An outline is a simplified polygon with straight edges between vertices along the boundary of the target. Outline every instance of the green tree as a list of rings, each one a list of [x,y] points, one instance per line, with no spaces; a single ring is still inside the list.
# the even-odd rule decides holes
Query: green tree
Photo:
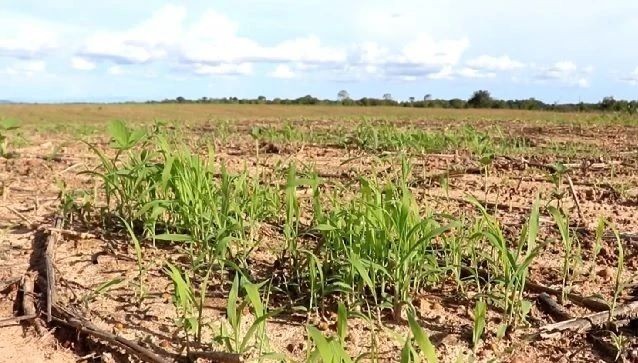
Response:
[[[473,108],[491,108],[494,101],[490,95],[489,91],[485,90],[479,90],[474,92],[472,96],[467,102],[468,105]]]

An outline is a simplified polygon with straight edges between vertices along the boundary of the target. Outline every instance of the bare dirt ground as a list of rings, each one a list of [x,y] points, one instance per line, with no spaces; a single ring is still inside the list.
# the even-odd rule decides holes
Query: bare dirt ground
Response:
[[[179,257],[166,249],[145,247],[148,294],[142,305],[134,303],[135,288],[131,284],[137,273],[134,251],[126,238],[103,231],[81,230],[93,235],[77,237],[66,235],[55,250],[60,299],[76,307],[81,314],[100,328],[136,342],[165,357],[177,352],[179,347],[169,281],[162,272],[164,261]],[[636,284],[638,229],[638,156],[635,152],[638,128],[627,126],[605,127],[541,126],[513,123],[501,126],[510,134],[530,137],[537,141],[539,153],[529,152],[524,159],[540,165],[558,161],[574,164],[571,176],[575,193],[580,203],[580,217],[566,181],[559,187],[572,219],[584,228],[577,235],[585,255],[591,248],[598,217],[605,217],[616,225],[626,245],[624,280],[629,285]],[[37,234],[50,228],[60,203],[58,196],[62,190],[91,189],[95,184],[90,177],[77,173],[96,164],[95,156],[83,144],[69,136],[33,132],[26,145],[15,149],[17,157],[0,160],[0,283],[23,275],[32,265],[33,245]],[[521,156],[513,155],[511,159],[496,157],[488,178],[469,169],[481,167],[468,154],[456,153],[413,156],[414,192],[419,202],[435,210],[453,214],[473,209],[465,200],[469,192],[484,202],[505,227],[514,230],[528,215],[534,199],[539,197],[546,205],[557,191],[546,171],[526,164]],[[293,160],[313,166],[324,179],[344,184],[355,175],[396,171],[397,166],[364,152],[320,145],[277,144],[275,150],[264,150],[258,159],[250,136],[241,136],[218,148],[216,158],[237,171],[245,166],[271,169]],[[92,353],[104,360],[127,361],[122,352],[97,341],[79,340],[67,331],[62,334],[51,333],[40,339],[27,324],[0,325],[0,362],[73,362]],[[552,339],[526,340],[522,332],[509,340],[488,339],[477,351],[478,361],[545,362],[602,361],[610,359],[581,335],[565,335]],[[444,286],[414,299],[424,326],[431,331],[440,359],[454,361],[460,352],[466,352],[472,321],[471,308],[459,304],[452,291]],[[592,265],[586,258],[571,291],[585,296],[598,295],[607,298],[613,295],[613,280],[616,272],[615,241],[607,237],[596,261]],[[274,350],[303,361],[307,346],[305,335],[306,317],[288,316],[275,318],[268,323],[268,336]],[[531,267],[530,280],[552,287],[560,286],[561,250],[556,235]],[[272,265],[275,250],[280,247],[282,239],[279,231],[265,224],[260,230],[261,243],[256,253],[255,264]],[[206,299],[206,319],[213,324],[223,319],[228,286],[219,283]],[[352,323],[349,346],[354,356],[369,349],[369,331],[364,322]],[[586,146],[585,151],[556,161],[556,156],[541,151],[542,146],[567,142]],[[0,294],[0,320],[14,315],[17,285],[12,285]],[[400,347],[389,339],[384,339],[380,350],[384,361],[396,361]],[[538,326],[555,321],[551,316],[534,306],[532,325]],[[97,286],[115,278],[123,279],[123,284],[103,294],[92,293]],[[586,314],[587,310],[568,302],[565,306],[573,316]],[[447,187],[443,187],[438,176],[451,169],[464,171],[449,174]],[[333,329],[333,320],[313,322],[325,330]],[[626,288],[620,302],[632,301],[631,288]],[[397,333],[405,332],[406,327],[396,323],[388,328]],[[194,128],[193,135],[206,138],[206,131]],[[244,121],[237,129],[248,130],[252,124]],[[94,141],[106,142],[100,135],[90,137]],[[426,127],[445,127],[445,122],[439,122]],[[549,221],[546,217],[541,223],[549,230]],[[327,123],[318,123],[313,127],[331,127]]]

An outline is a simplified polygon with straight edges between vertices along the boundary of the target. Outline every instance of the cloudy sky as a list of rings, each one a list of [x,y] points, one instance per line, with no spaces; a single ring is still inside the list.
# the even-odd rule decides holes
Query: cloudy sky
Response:
[[[393,1],[341,0],[142,1],[109,0],[97,2],[59,0],[46,2],[32,0],[0,1],[0,99],[27,101],[112,101],[157,99],[181,96],[189,98],[234,96],[243,97],[296,97],[309,94],[324,98],[335,98],[338,91],[345,88],[353,98],[378,97],[390,92],[396,99],[421,98],[427,93],[436,98],[466,98],[476,89],[488,89],[498,98],[538,98],[548,102],[597,101],[610,94],[618,98],[638,99],[638,2],[631,0],[600,2],[585,0],[540,0],[524,3],[508,0]]]

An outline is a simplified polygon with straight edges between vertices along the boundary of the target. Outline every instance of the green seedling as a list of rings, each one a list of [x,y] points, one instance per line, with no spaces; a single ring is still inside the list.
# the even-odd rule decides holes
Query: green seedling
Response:
[[[11,155],[8,150],[9,132],[10,131],[18,129],[19,125],[18,121],[14,119],[2,119],[0,122],[0,157],[9,158]]]

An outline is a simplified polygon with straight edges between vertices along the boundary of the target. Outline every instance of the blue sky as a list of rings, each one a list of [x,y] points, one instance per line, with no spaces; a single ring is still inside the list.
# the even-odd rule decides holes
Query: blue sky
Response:
[[[598,2],[583,0],[517,2],[508,0],[405,1],[259,0],[225,1],[121,1],[86,2],[61,0],[53,1],[0,1],[0,99],[24,101],[113,101],[159,99],[181,96],[189,98],[234,96],[241,97],[296,97],[309,94],[323,98],[335,98],[338,91],[345,88],[353,98],[378,97],[390,92],[395,99],[421,98],[427,93],[436,98],[467,98],[475,89],[487,89],[498,98],[538,98],[548,102],[598,101],[605,96],[638,100],[638,49],[635,36],[638,32],[638,2],[621,0]]]

